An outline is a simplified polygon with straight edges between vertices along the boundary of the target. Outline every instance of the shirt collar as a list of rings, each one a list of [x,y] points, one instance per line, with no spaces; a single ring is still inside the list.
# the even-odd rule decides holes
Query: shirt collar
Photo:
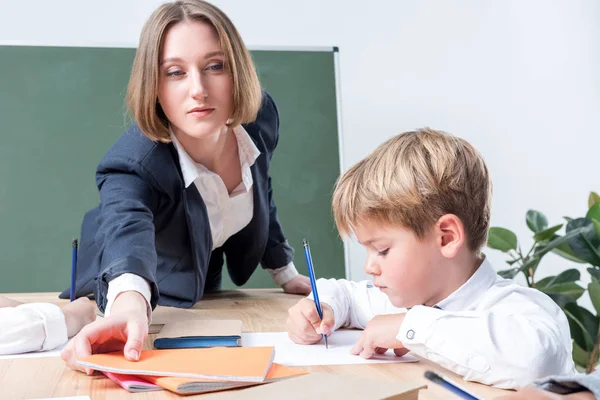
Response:
[[[447,297],[438,303],[437,306],[444,310],[455,311],[468,309],[472,304],[477,302],[480,297],[493,285],[496,279],[497,275],[492,266],[486,257],[472,276],[461,286]]]
[[[245,185],[249,187],[252,182],[251,174],[249,169],[254,163],[261,153],[254,143],[245,129],[240,125],[232,129],[237,141],[243,180]],[[179,157],[179,161],[184,181],[185,187],[189,187],[200,175],[199,166],[188,154],[170,129],[170,134],[172,142],[177,151]]]

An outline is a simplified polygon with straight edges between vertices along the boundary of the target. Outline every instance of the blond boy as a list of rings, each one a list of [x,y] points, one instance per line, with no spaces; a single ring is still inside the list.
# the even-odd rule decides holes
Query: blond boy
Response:
[[[519,388],[547,375],[573,373],[574,369],[571,352],[572,347],[567,319],[558,306],[545,294],[499,277],[480,250],[485,245],[490,221],[491,183],[487,167],[480,154],[465,140],[432,129],[423,129],[396,136],[379,146],[373,153],[346,172],[338,181],[333,197],[333,210],[336,223],[342,235],[353,234],[369,253],[364,271],[373,276],[373,281],[319,280],[317,284],[324,315],[321,322],[310,297],[302,300],[290,309],[287,325],[290,338],[297,343],[308,344],[319,342],[321,332],[328,335],[340,327],[365,329],[351,353],[367,358],[392,348],[399,356],[411,351],[471,380],[502,388]]]

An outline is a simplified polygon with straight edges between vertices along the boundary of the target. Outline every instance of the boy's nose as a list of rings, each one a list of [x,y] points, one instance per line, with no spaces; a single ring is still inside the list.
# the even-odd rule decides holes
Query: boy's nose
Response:
[[[364,270],[369,275],[380,275],[380,270],[379,265],[375,262],[369,257],[366,262]]]

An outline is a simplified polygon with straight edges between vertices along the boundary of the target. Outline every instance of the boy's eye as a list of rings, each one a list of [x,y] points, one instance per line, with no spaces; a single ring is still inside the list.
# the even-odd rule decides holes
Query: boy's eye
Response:
[[[384,250],[378,251],[378,255],[383,256],[387,255],[389,251],[389,248]]]

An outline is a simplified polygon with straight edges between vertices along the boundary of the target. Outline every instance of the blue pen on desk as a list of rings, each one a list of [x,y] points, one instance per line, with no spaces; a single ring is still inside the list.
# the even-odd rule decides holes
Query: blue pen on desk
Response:
[[[435,383],[439,384],[463,399],[470,400],[481,400],[480,398],[468,392],[464,389],[451,382],[451,381],[431,371],[426,371],[424,375],[428,379]]]
[[[309,244],[307,239],[303,239],[303,243],[305,256],[309,274],[313,296],[317,311],[320,318],[323,319],[323,314],[317,291],[316,280],[312,260]],[[324,334],[322,334],[322,339],[323,337],[325,343],[326,349],[328,349],[327,336]]]
[[[72,244],[72,258],[71,273],[70,296],[70,301],[74,301],[76,296],[76,288],[77,266],[77,259],[78,243],[78,239],[73,239]]]

